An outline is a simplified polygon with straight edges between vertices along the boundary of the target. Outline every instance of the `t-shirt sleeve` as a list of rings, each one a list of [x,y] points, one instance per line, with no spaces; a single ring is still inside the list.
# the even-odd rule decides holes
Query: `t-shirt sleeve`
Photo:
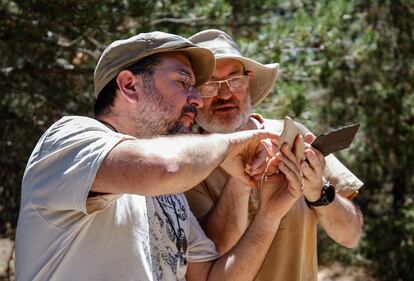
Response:
[[[215,206],[215,202],[208,192],[206,185],[202,182],[193,188],[189,190],[184,193],[186,197],[190,207],[196,218],[199,219],[203,217],[209,213]]]
[[[189,247],[188,262],[202,262],[214,260],[220,257],[219,256],[216,250],[213,242],[207,237],[196,219],[190,209],[188,213],[189,215],[190,232],[189,237]]]
[[[335,187],[338,193],[347,198],[352,199],[358,194],[358,190],[363,186],[363,182],[359,179],[334,156],[332,154],[325,157],[326,163],[325,171],[325,175],[326,179],[330,181]]]
[[[363,186],[363,182],[359,179],[345,166],[332,154],[325,157],[326,163],[324,174],[326,179],[332,183],[335,187],[338,193],[347,198],[350,199],[354,198],[357,194],[359,189]],[[300,129],[303,135],[308,132],[310,132],[306,127],[299,123],[295,123]]]
[[[100,165],[112,148],[125,139],[131,137],[113,132],[94,119],[83,117],[65,117],[54,124],[42,137],[31,156],[26,170],[23,188],[28,188],[32,206],[39,210],[47,210],[60,211],[75,210],[86,214],[94,208],[86,208],[88,194]],[[109,195],[104,198],[106,202],[110,202],[112,197],[117,195]],[[99,207],[93,210],[98,211]]]

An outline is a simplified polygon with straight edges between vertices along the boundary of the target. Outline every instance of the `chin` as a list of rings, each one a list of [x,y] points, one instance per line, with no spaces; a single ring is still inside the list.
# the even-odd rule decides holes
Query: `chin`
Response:
[[[182,134],[191,134],[193,133],[192,128],[185,127],[182,123],[177,123],[167,131],[168,136],[169,135]]]
[[[217,119],[217,118],[210,120],[206,120],[202,118],[197,119],[197,123],[206,131],[212,133],[231,133],[239,131],[245,123],[243,118],[241,117],[243,116],[237,116],[239,117],[228,119]]]
[[[187,128],[183,128],[180,132],[179,134],[192,134],[193,133],[192,129]]]
[[[239,124],[231,123],[213,122],[205,126],[201,126],[207,131],[213,133],[232,133],[238,131],[238,130],[241,126],[237,125]]]

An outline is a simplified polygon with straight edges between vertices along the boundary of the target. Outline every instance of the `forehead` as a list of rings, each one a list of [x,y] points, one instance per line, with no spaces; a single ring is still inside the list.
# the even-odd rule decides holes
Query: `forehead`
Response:
[[[160,65],[159,63],[158,68],[185,73],[192,77],[194,77],[194,73],[189,59],[184,53],[180,52],[167,52],[163,53],[158,54],[161,58]]]
[[[244,67],[242,63],[234,59],[221,59],[216,61],[216,65],[215,70],[212,77],[214,79],[222,79],[228,76],[234,75],[237,74],[243,74],[244,72]]]

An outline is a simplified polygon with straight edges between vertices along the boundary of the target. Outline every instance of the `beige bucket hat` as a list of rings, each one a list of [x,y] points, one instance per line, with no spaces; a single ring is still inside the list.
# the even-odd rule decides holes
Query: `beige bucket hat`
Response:
[[[226,33],[220,30],[214,29],[208,29],[200,32],[190,37],[189,40],[201,47],[207,48],[213,52],[216,60],[225,59],[234,59],[240,62],[244,65],[246,71],[250,71],[253,73],[253,77],[250,83],[250,93],[252,106],[255,106],[261,103],[271,90],[273,85],[277,79],[279,64],[276,63],[264,65],[251,59],[242,56],[239,47],[231,37]]]
[[[141,59],[156,53],[177,51],[185,53],[188,56],[194,72],[196,80],[196,86],[200,86],[209,80],[214,70],[215,64],[215,58],[211,51],[205,48],[196,45],[187,39],[177,35],[157,31],[148,33],[142,33],[124,40],[117,40],[110,44],[103,52],[96,66],[94,73],[94,91],[96,97],[107,84],[123,70]]]

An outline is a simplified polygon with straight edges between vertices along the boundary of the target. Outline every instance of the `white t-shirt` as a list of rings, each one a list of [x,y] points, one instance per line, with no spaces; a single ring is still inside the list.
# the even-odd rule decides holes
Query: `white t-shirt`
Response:
[[[55,280],[89,280],[184,280],[188,262],[200,262],[216,259],[218,256],[213,244],[205,235],[190,210],[183,194],[149,197],[127,194],[109,194],[88,198],[89,191],[100,165],[110,150],[121,141],[132,137],[114,132],[95,119],[84,117],[71,116],[63,118],[51,126],[38,142],[29,159],[23,179],[21,206],[16,237],[16,275],[18,281]]]

